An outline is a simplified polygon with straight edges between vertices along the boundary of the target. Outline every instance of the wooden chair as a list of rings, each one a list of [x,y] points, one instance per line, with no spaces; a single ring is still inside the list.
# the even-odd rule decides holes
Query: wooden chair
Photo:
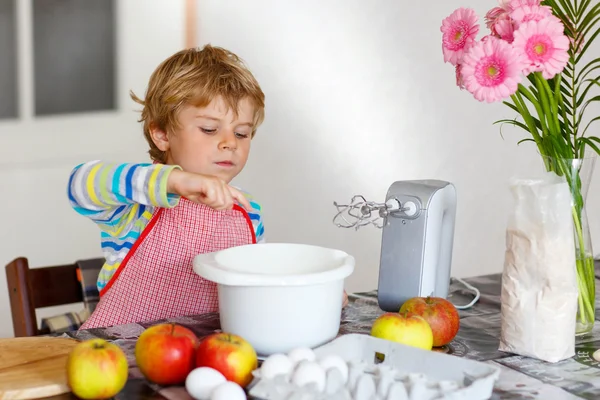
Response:
[[[36,316],[36,309],[41,308],[83,302],[82,286],[78,279],[78,262],[67,265],[43,267],[30,269],[27,258],[19,257],[7,264],[5,269],[9,293],[13,326],[15,337],[32,336],[50,333],[47,329],[41,330],[38,326]],[[91,260],[98,262],[99,270],[104,260],[100,258]]]

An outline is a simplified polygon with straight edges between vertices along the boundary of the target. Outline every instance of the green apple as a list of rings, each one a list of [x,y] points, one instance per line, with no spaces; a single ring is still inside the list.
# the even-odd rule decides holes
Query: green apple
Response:
[[[68,384],[73,393],[81,399],[110,399],[120,392],[125,385],[128,378],[128,364],[125,354],[118,345],[98,338],[83,341],[76,345],[68,356],[67,367],[67,374]]]
[[[385,313],[377,318],[372,325],[371,336],[427,350],[431,350],[433,346],[433,335],[432,330],[428,322],[420,316],[408,313]]]

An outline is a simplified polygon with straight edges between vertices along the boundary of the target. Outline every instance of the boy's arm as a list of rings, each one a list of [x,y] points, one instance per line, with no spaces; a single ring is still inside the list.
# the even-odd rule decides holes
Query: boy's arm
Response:
[[[70,176],[68,187],[68,195],[70,203],[76,212],[91,219],[104,231],[113,236],[120,236],[127,234],[137,219],[149,207],[161,207],[170,208],[175,206],[179,200],[179,196],[167,193],[167,185],[169,174],[175,169],[182,169],[178,166],[161,164],[133,163],[115,164],[98,161],[91,161],[75,167]]]

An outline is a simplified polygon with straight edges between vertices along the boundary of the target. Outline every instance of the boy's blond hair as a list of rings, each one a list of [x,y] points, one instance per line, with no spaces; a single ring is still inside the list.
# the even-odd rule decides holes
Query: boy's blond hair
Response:
[[[158,128],[170,134],[178,127],[178,114],[184,104],[199,107],[206,107],[216,96],[221,96],[237,117],[239,101],[247,97],[254,105],[255,111],[251,138],[264,119],[264,95],[257,81],[238,56],[223,48],[207,45],[200,49],[188,49],[177,52],[161,63],[151,75],[144,100],[139,99],[134,93],[130,92],[132,99],[143,106],[140,122],[143,122],[143,133],[150,147],[149,152],[151,159],[161,163],[166,163],[166,153],[158,149],[151,138],[150,129],[153,124]]]

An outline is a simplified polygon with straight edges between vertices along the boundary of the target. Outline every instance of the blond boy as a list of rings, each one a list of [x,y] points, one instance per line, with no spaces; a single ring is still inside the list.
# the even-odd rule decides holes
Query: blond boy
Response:
[[[72,172],[69,180],[68,193],[72,207],[79,213],[91,219],[100,227],[102,247],[106,261],[99,275],[97,284],[101,297],[96,309],[80,329],[84,329],[218,311],[218,302],[215,284],[200,277],[193,272],[191,265],[194,255],[264,241],[264,232],[260,205],[247,193],[233,187],[228,183],[244,169],[249,154],[251,141],[264,117],[264,95],[257,81],[236,55],[224,49],[208,45],[203,48],[180,51],[162,62],[151,76],[145,98],[141,100],[132,94],[133,99],[143,105],[141,120],[153,164],[115,164],[93,161],[77,166]]]

